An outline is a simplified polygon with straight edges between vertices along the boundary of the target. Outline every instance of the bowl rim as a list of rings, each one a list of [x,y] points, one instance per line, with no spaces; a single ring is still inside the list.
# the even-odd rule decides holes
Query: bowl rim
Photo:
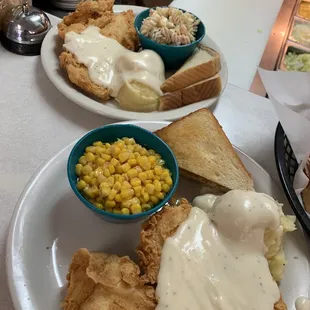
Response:
[[[152,43],[156,46],[167,47],[167,48],[176,49],[184,48],[192,46],[198,44],[202,41],[205,36],[206,32],[205,31],[205,26],[201,19],[199,18],[194,14],[189,11],[180,8],[167,6],[156,6],[154,7],[148,8],[144,10],[135,16],[134,25],[135,29],[139,36],[141,36],[150,43]],[[201,21],[200,22],[203,31],[201,37],[192,42],[188,44],[184,45],[177,45],[179,46],[159,43],[155,41],[150,39],[140,32],[140,28],[136,25],[136,22],[139,16],[152,9],[156,9],[157,7],[166,8],[166,7],[179,9],[180,10],[184,12],[187,12],[191,14]]]
[[[159,137],[152,132],[136,125],[132,124],[109,124],[94,129],[88,132],[80,138],[78,140],[74,145],[69,155],[67,162],[67,176],[70,186],[75,194],[84,205],[91,210],[101,215],[109,217],[114,219],[121,220],[136,220],[140,218],[144,218],[156,212],[163,207],[175,192],[177,188],[179,181],[179,169],[177,161],[175,156],[170,147]],[[73,156],[77,148],[86,138],[99,131],[103,130],[107,128],[114,128],[117,127],[134,127],[150,135],[155,137],[168,151],[172,157],[174,165],[176,169],[175,179],[172,187],[163,200],[149,210],[147,211],[136,214],[130,214],[128,215],[111,213],[97,208],[82,195],[78,190],[74,181],[70,176],[70,165],[73,161]]]

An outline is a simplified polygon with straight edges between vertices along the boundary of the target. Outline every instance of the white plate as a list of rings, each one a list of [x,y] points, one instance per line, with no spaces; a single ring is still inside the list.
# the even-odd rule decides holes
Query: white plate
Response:
[[[72,191],[67,180],[66,173],[67,159],[74,142],[61,151],[42,167],[31,180],[22,194],[14,212],[13,218],[11,223],[7,245],[7,269],[9,285],[16,310],[58,310],[66,289],[66,282],[65,278],[72,255],[78,248],[85,247],[91,250],[106,251],[121,255],[129,255],[135,259],[134,250],[139,241],[140,223],[136,223],[124,225],[107,223],[96,216],[79,201]],[[288,309],[293,309],[295,298],[301,295],[308,295],[310,280],[307,247],[303,233],[299,228],[286,239],[285,248],[288,262],[281,288],[284,299],[288,305]],[[236,149],[241,159],[254,179],[256,191],[267,193],[280,201],[284,201],[284,197],[270,177],[259,165],[241,151]],[[190,200],[200,191],[189,180],[180,179],[181,193]],[[132,122],[151,131],[159,129],[169,123],[166,122]]]
[[[42,45],[41,56],[43,67],[50,80],[59,91],[66,97],[82,107],[95,113],[108,116],[114,119],[119,119],[126,120],[130,119],[135,120],[173,120],[184,116],[191,112],[203,107],[209,107],[217,101],[217,98],[206,100],[196,103],[177,109],[162,112],[140,113],[123,110],[118,107],[114,100],[110,100],[103,104],[96,100],[86,95],[69,81],[66,74],[59,68],[59,60],[58,58],[62,50],[63,41],[57,34],[57,26],[54,26],[48,33],[45,38]],[[214,49],[220,54],[221,60],[221,69],[220,74],[222,82],[222,91],[224,90],[227,84],[228,76],[228,71],[225,59],[219,48],[212,39],[207,36],[203,39],[202,43]],[[136,15],[147,8],[142,7],[119,5],[115,5],[113,11],[117,13],[131,9],[132,9]]]

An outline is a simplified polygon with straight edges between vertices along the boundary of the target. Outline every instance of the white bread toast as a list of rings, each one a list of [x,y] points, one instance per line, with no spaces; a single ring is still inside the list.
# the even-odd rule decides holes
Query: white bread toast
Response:
[[[224,193],[232,189],[253,190],[253,181],[222,129],[214,115],[207,108],[203,108],[188,115],[155,132],[162,140],[166,142],[175,154],[182,175],[190,178],[202,183],[211,193],[218,194]]]
[[[176,73],[169,78],[161,85],[161,89],[164,93],[169,92],[173,92],[209,78],[214,76],[220,71],[221,65],[220,61],[220,57],[218,53],[212,49],[204,46],[200,44],[197,49],[193,53],[190,57]]]
[[[213,77],[199,82],[182,89],[172,92],[166,93],[160,97],[159,111],[164,111],[179,108],[193,103],[212,98],[219,96],[222,90],[221,77],[217,75]]]

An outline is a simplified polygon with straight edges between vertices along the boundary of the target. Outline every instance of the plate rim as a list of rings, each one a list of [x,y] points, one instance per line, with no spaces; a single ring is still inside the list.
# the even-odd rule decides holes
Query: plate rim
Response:
[[[74,144],[78,141],[80,137],[78,137],[65,146],[60,149],[52,156],[42,164],[41,164],[28,181],[23,189],[15,206],[9,226],[7,240],[5,250],[5,267],[8,286],[11,298],[15,309],[18,310],[23,310],[22,298],[19,295],[19,290],[14,280],[15,279],[14,274],[14,252],[18,251],[15,244],[16,240],[20,240],[22,236],[16,232],[21,225],[21,213],[24,201],[27,199],[29,193],[39,178],[54,160],[64,152],[73,147]],[[270,175],[264,168],[248,155],[239,148],[234,145],[232,146],[237,152],[241,154],[266,176],[266,181],[268,178],[277,190],[280,188]],[[172,122],[166,121],[131,121],[117,122],[120,124],[134,124],[138,126],[145,124],[153,124],[168,125]],[[304,237],[306,236],[301,227],[299,227]],[[306,252],[310,252],[308,248]]]
[[[222,91],[218,97],[205,100],[176,109],[167,111],[151,112],[147,113],[143,112],[136,112],[123,110],[108,106],[105,106],[104,109],[99,109],[100,105],[106,105],[95,100],[81,91],[76,89],[69,82],[65,84],[62,77],[58,77],[59,73],[55,73],[54,69],[49,70],[50,57],[48,52],[52,48],[48,46],[51,45],[57,32],[57,25],[54,25],[44,38],[41,49],[41,62],[46,75],[59,92],[71,101],[81,107],[94,113],[114,119],[125,120],[155,120],[159,121],[170,120],[175,120],[188,114],[200,108],[206,107],[210,107],[216,103],[222,95],[226,88],[228,83],[228,68],[226,60],[220,48],[213,39],[208,36],[205,37],[204,40],[208,39],[213,48],[219,53],[221,59],[222,69],[224,73],[224,80],[222,77]],[[139,13],[148,8],[131,5],[114,5],[114,10],[116,13],[132,9],[135,13]]]

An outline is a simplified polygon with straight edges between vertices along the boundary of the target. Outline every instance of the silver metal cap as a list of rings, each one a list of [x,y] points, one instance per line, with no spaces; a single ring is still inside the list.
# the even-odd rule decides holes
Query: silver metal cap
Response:
[[[23,1],[23,4],[12,8],[7,12],[3,18],[2,25],[2,38],[7,43],[11,42],[13,46],[20,45],[25,46],[25,50],[29,50],[26,48],[32,46],[40,47],[45,36],[51,27],[50,21],[47,15],[42,11],[38,9],[28,5],[27,1]],[[19,50],[18,53],[23,54],[22,50]],[[6,47],[7,44],[2,44]],[[8,49],[13,51],[12,48]]]

